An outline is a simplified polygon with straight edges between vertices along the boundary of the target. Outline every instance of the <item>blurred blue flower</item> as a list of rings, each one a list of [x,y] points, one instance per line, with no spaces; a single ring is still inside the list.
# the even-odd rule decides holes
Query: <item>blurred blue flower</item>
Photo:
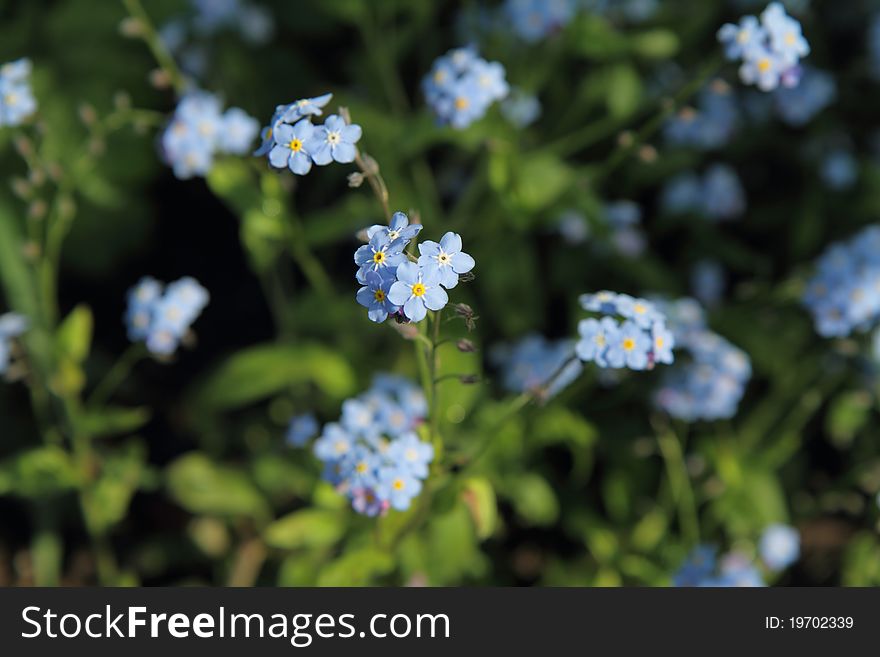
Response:
[[[327,424],[313,447],[315,455],[325,463],[324,477],[350,500],[355,511],[370,516],[380,515],[391,507],[404,511],[421,489],[421,480],[427,477],[435,453],[431,445],[420,440],[414,430],[424,419],[428,408],[422,391],[403,377],[382,374],[376,377],[371,388],[361,395],[344,402],[341,421]]]
[[[470,272],[475,267],[475,261],[469,254],[462,252],[462,241],[460,235],[452,232],[448,232],[443,235],[439,244],[429,240],[418,245],[420,254],[418,264],[427,272],[437,272],[440,284],[449,289],[454,288],[458,283],[460,275]]]
[[[396,272],[397,280],[392,284],[388,296],[389,300],[394,304],[401,307],[405,316],[411,321],[418,322],[424,319],[428,310],[435,311],[441,310],[448,302],[448,295],[441,285],[441,274],[439,269],[422,266],[406,261],[398,265]]]
[[[717,566],[717,552],[715,548],[707,545],[700,545],[693,550],[679,569],[673,576],[673,585],[677,587],[696,587],[713,577]]]
[[[698,175],[693,172],[686,172],[675,176],[666,183],[661,194],[661,205],[666,212],[672,214],[682,214],[699,211],[703,197],[701,181]]]
[[[332,115],[327,117],[324,125],[315,128],[307,149],[315,163],[322,166],[334,161],[341,163],[350,163],[354,161],[357,153],[355,145],[362,136],[362,130],[360,126],[355,124],[349,125],[339,115]]]
[[[820,175],[823,181],[829,188],[839,191],[851,188],[856,182],[858,175],[858,164],[851,151],[841,148],[833,150],[825,155],[820,166]]]
[[[472,47],[449,50],[447,54],[437,59],[434,63],[431,70],[422,81],[422,87],[426,100],[440,123],[459,129],[465,128],[475,121],[483,117],[491,104],[506,97],[509,91],[503,66],[496,62],[489,62],[478,56]]]
[[[191,277],[184,277],[170,284],[163,290],[162,284],[150,277],[144,277],[128,293],[127,298],[128,302],[125,317],[129,339],[134,342],[145,341],[147,347],[150,352],[157,355],[170,355],[175,351],[209,301],[209,295],[206,289]]]
[[[545,399],[553,397],[573,382],[582,372],[582,364],[575,356],[574,342],[567,340],[548,340],[538,334],[530,334],[511,345],[498,344],[494,347],[491,354],[492,362],[501,369],[502,386],[509,391],[518,393],[540,391]]]
[[[677,587],[761,587],[765,585],[757,568],[743,556],[735,552],[724,555],[719,561],[715,547],[701,545],[694,549],[673,577],[673,585]]]
[[[164,161],[173,168],[175,176],[180,179],[207,175],[213,164],[216,153],[245,154],[258,132],[259,124],[242,110],[232,107],[223,115],[222,105],[218,97],[205,91],[194,90],[187,93],[181,98],[169,123],[160,137],[161,150]]]
[[[537,121],[541,114],[541,104],[537,97],[518,88],[514,88],[506,98],[501,102],[501,111],[503,116],[513,125],[518,128],[523,128]]]
[[[316,418],[312,412],[292,417],[286,433],[286,441],[291,445],[297,447],[301,447],[318,434],[320,427]]]
[[[660,387],[653,396],[655,405],[672,416],[686,421],[726,419],[735,414],[751,375],[751,365],[747,355],[723,338],[707,329],[701,308],[692,299],[682,299],[674,302],[656,301],[669,320],[669,327],[674,338],[675,347],[685,353],[676,359],[675,365],[666,372]]]
[[[804,67],[801,82],[795,88],[780,88],[774,92],[774,104],[777,113],[784,122],[795,127],[802,127],[821,111],[835,101],[837,94],[836,82],[831,74],[809,67]]]
[[[0,316],[0,375],[5,374],[9,367],[10,357],[12,350],[12,341],[22,335],[29,327],[29,322],[27,318],[17,313],[7,313]]]
[[[796,561],[800,555],[800,536],[797,530],[793,527],[781,524],[774,524],[767,527],[761,535],[759,543],[759,554],[765,565],[772,571],[778,571],[786,568]]]
[[[866,228],[847,241],[835,243],[826,248],[818,260],[816,273],[807,284],[803,297],[804,303],[813,316],[816,331],[823,337],[842,337],[850,335],[854,331],[866,332],[875,325],[880,315],[880,226],[874,225]]]
[[[582,213],[575,210],[566,210],[558,216],[557,225],[557,230],[565,242],[572,245],[582,244],[590,235],[590,228],[587,220]]]
[[[722,164],[714,164],[707,169],[703,177],[703,207],[708,218],[720,221],[736,218],[744,212],[746,207],[745,192],[735,171],[732,167]]]
[[[604,317],[600,319],[590,318],[580,320],[578,327],[579,339],[575,346],[575,350],[579,359],[585,362],[593,362],[600,367],[609,367],[605,357],[608,346],[611,342],[616,342],[618,338],[619,326],[615,320],[609,317]]]
[[[734,94],[729,85],[718,78],[708,85],[700,92],[695,108],[685,107],[669,120],[664,127],[664,136],[669,143],[706,150],[718,148],[729,143],[737,127],[739,119],[739,112]]]
[[[0,66],[0,127],[19,125],[37,110],[37,104],[32,92],[29,79],[32,67],[29,59],[22,58]]]
[[[714,260],[703,259],[694,264],[691,273],[691,288],[695,297],[706,306],[711,307],[715,305],[721,300],[725,283],[725,276],[724,271],[720,263]]]
[[[577,7],[575,0],[506,0],[504,10],[515,33],[523,39],[529,42],[536,42],[558,31],[571,21]]]
[[[763,91],[772,91],[780,86],[793,87],[800,82],[800,60],[809,54],[810,48],[803,35],[800,23],[786,13],[782,3],[772,1],[761,14],[760,23],[755,16],[744,16],[738,24],[725,24],[718,30],[717,37],[724,48],[725,56],[730,60],[742,60],[739,72],[740,79],[746,84],[754,85]]]

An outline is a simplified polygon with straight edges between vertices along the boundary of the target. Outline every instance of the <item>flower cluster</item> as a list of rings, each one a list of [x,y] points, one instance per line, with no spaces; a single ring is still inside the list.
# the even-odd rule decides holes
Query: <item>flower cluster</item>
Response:
[[[370,389],[358,397],[344,401],[340,421],[326,424],[313,446],[314,453],[325,465],[324,478],[350,499],[355,510],[369,516],[376,516],[391,508],[404,511],[419,493],[434,456],[433,446],[419,439],[416,430],[427,415],[427,402],[421,390],[404,378],[391,375],[377,375]]]
[[[686,421],[726,419],[734,415],[751,375],[751,364],[747,354],[707,328],[702,308],[693,299],[681,299],[674,302],[655,301],[666,312],[677,347],[687,352],[688,358],[681,360],[666,373],[662,384],[654,396],[656,406],[675,417]]]
[[[771,91],[779,87],[795,87],[799,83],[801,74],[800,59],[808,55],[811,49],[802,33],[801,23],[788,15],[780,2],[771,2],[762,13],[759,19],[754,16],[744,16],[738,24],[725,24],[719,29],[717,37],[724,47],[725,55],[731,61],[742,60],[739,72],[740,79],[746,84],[753,84],[763,91]]]
[[[658,363],[672,364],[673,358],[674,337],[666,326],[666,318],[652,302],[613,292],[604,291],[593,294],[582,294],[579,300],[584,310],[601,314],[600,318],[593,317],[581,320],[578,326],[579,340],[574,347],[577,355],[583,362],[592,362],[603,368],[642,370],[651,369]]]
[[[691,213],[698,214],[715,221],[723,221],[735,219],[743,214],[746,208],[745,192],[739,178],[734,169],[724,164],[713,164],[700,176],[693,172],[687,172],[677,175],[667,183],[662,192],[661,203],[665,211],[671,214],[684,214]]]
[[[144,341],[149,351],[155,355],[166,356],[173,354],[209,301],[209,293],[192,277],[185,277],[169,284],[163,290],[163,284],[151,277],[144,277],[128,292],[128,304],[125,316],[129,339],[135,342]]]
[[[664,128],[665,139],[670,143],[682,146],[688,146],[704,150],[716,149],[727,144],[735,132],[738,122],[739,114],[734,93],[728,84],[718,78],[705,87],[700,93],[695,107],[685,107],[667,122]]]
[[[509,87],[506,81],[504,68],[499,62],[490,62],[478,56],[474,48],[468,47],[450,50],[447,54],[436,59],[431,70],[421,83],[426,100],[440,123],[450,125],[455,128],[462,129],[483,117],[492,103],[503,99],[508,95]]]
[[[536,42],[558,31],[570,22],[574,15],[577,8],[577,0],[507,0],[504,6],[504,11],[515,33],[524,40],[530,42]]]
[[[7,313],[0,316],[0,375],[6,374],[10,364],[12,349],[12,341],[20,336],[28,329],[29,323],[25,317],[15,313]]]
[[[880,316],[880,226],[874,225],[863,230],[847,241],[835,243],[828,247],[818,260],[817,271],[807,285],[803,300],[813,317],[817,332],[824,337],[846,337],[854,331],[867,331],[875,324]]]
[[[582,363],[575,357],[574,342],[570,340],[549,340],[540,335],[531,334],[510,345],[498,345],[492,349],[491,360],[501,371],[501,382],[504,388],[512,392],[519,393],[541,391],[544,398],[553,397],[573,382],[582,372]]]
[[[0,66],[0,127],[7,126],[17,126],[36,111],[37,107],[30,85],[29,78],[32,66],[29,59],[20,59]]]
[[[732,552],[724,556],[719,561],[715,547],[701,545],[694,549],[685,562],[673,576],[673,585],[679,587],[762,587],[766,585],[759,569],[740,553]]]
[[[258,156],[266,155],[271,166],[277,169],[289,168],[296,175],[306,175],[311,169],[313,164],[323,166],[335,161],[341,163],[352,163],[357,157],[356,144],[363,134],[360,125],[349,124],[339,115],[329,115],[323,125],[315,126],[309,117],[322,115],[322,108],[332,99],[332,94],[326,94],[318,97],[302,99],[286,105],[278,105],[268,125],[262,130],[262,145],[254,154]]]
[[[422,227],[418,224],[410,225],[407,216],[401,212],[395,212],[388,226],[374,225],[367,230],[368,243],[358,248],[353,256],[358,268],[356,279],[362,286],[356,296],[358,303],[367,308],[369,320],[379,323],[384,322],[390,314],[403,321],[419,322],[424,319],[428,310],[439,311],[448,303],[447,291],[458,284],[460,276],[471,271],[475,265],[474,259],[462,250],[462,239],[457,233],[447,232],[439,242],[425,241],[418,245],[420,256],[415,262],[410,260],[405,251],[410,242],[418,235]]]
[[[177,178],[184,179],[207,175],[213,164],[214,157],[219,153],[242,155],[248,152],[259,129],[258,122],[241,109],[233,107],[223,112],[221,100],[213,94],[199,90],[186,93],[179,102],[171,120],[160,137],[162,155],[167,164],[171,166]]]
[[[797,530],[793,527],[781,524],[774,524],[767,527],[762,534],[759,541],[758,549],[761,559],[768,569],[775,571],[783,570],[798,560],[800,553],[800,536]]]

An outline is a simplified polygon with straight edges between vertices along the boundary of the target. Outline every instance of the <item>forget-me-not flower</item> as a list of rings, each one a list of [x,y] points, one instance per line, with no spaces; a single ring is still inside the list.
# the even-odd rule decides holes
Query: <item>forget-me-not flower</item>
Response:
[[[441,239],[440,243],[428,241],[419,244],[420,256],[417,263],[427,271],[436,271],[439,276],[440,284],[449,289],[454,288],[458,283],[460,275],[470,272],[475,267],[475,260],[469,254],[462,252],[462,241],[460,235],[448,231]]]
[[[394,304],[401,307],[405,316],[413,322],[418,322],[425,318],[428,310],[439,311],[448,303],[448,295],[441,285],[441,274],[438,268],[429,268],[407,261],[401,263],[397,268],[396,273],[397,279],[391,287],[389,293],[389,300]]]

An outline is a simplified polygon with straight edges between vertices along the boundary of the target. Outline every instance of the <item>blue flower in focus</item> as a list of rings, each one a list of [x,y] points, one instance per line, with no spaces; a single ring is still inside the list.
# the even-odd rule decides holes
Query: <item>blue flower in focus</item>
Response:
[[[427,272],[436,272],[439,277],[440,284],[449,289],[454,288],[458,283],[460,275],[470,272],[475,267],[475,260],[469,254],[462,252],[462,241],[460,235],[452,232],[448,232],[443,235],[439,244],[432,241],[426,241],[418,245],[420,253],[418,264]]]
[[[29,79],[32,67],[30,60],[24,58],[0,65],[0,127],[19,125],[36,111],[37,104],[32,92]]]
[[[559,30],[570,22],[575,12],[576,6],[575,0],[506,0],[504,9],[514,31],[523,39],[529,42],[535,42],[542,39]]]
[[[389,301],[388,296],[394,277],[385,277],[374,271],[367,271],[365,275],[366,285],[357,292],[356,298],[359,304],[368,309],[368,317],[371,321],[379,323],[384,322],[390,314],[398,312],[399,308]]]
[[[398,211],[393,214],[388,226],[378,225],[374,225],[367,229],[367,236],[368,240],[373,238],[376,234],[380,234],[383,239],[389,242],[393,242],[399,239],[403,240],[407,243],[416,237],[423,227],[421,224],[409,224],[409,220],[406,214]]]
[[[12,350],[12,341],[22,335],[29,328],[29,321],[22,315],[15,313],[7,313],[0,316],[0,375],[6,374],[9,367],[10,357]]]
[[[286,435],[286,441],[291,445],[297,447],[301,447],[318,434],[320,427],[318,421],[312,413],[307,413],[291,418]]]
[[[308,150],[308,145],[314,133],[314,125],[307,119],[302,119],[294,125],[283,123],[278,125],[273,132],[274,145],[268,154],[269,162],[273,167],[280,169],[288,168],[296,175],[306,175],[311,169],[313,160]]]
[[[317,97],[300,99],[289,104],[276,107],[276,113],[280,112],[279,121],[292,124],[305,117],[322,115],[322,108],[326,106],[332,98],[332,93],[328,93]]]
[[[502,384],[505,389],[518,393],[539,391],[545,399],[551,398],[571,384],[581,373],[583,368],[581,362],[575,358],[575,350],[573,342],[569,340],[550,341],[539,335],[531,334],[512,345],[497,345],[492,352],[492,362],[502,370]]]
[[[406,246],[406,242],[402,238],[389,242],[386,237],[380,233],[376,233],[370,238],[369,243],[358,248],[354,255],[354,261],[358,266],[357,279],[361,284],[366,285],[366,274],[370,271],[377,272],[386,277],[390,277],[395,273],[398,266],[406,261],[406,256],[403,251]]]
[[[401,307],[405,316],[413,322],[418,322],[424,319],[428,310],[439,311],[448,303],[448,295],[441,285],[441,275],[439,269],[420,266],[414,263],[406,261],[401,263],[397,268],[396,275],[397,279],[391,287],[388,296],[390,301],[394,304]]]
[[[145,277],[127,294],[128,304],[125,316],[129,339],[135,342],[144,341],[149,351],[156,355],[166,356],[173,354],[209,301],[209,293],[192,277],[184,277],[170,284],[163,290],[162,284],[150,277]]]
[[[350,163],[355,160],[357,152],[355,144],[362,136],[362,130],[360,126],[355,124],[349,125],[339,115],[332,115],[326,118],[325,124],[314,129],[308,149],[315,164],[322,166],[334,161],[341,163]]]
[[[796,561],[800,555],[800,537],[798,531],[793,527],[780,524],[773,524],[766,528],[760,537],[759,546],[759,553],[762,560],[769,569],[775,571],[783,570]]]

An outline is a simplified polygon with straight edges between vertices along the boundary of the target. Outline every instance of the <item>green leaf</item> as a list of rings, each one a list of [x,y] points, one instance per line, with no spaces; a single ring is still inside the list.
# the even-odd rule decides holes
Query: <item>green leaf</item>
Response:
[[[84,433],[93,438],[100,438],[111,436],[129,434],[139,429],[149,421],[151,416],[151,410],[145,407],[128,408],[120,407],[105,407],[98,410],[84,410],[77,417],[77,426]]]
[[[268,516],[268,510],[264,499],[248,478],[237,469],[216,464],[202,453],[189,453],[179,458],[168,467],[166,482],[171,496],[184,508],[193,513],[224,516]]]
[[[658,59],[664,59],[672,57],[677,53],[680,44],[677,36],[673,31],[662,29],[654,29],[632,36],[630,39],[631,47],[635,53],[647,58]]]
[[[545,479],[536,474],[524,474],[513,479],[510,483],[507,491],[517,513],[527,524],[542,526],[552,525],[557,520],[559,513],[559,504],[553,489]]]
[[[566,31],[573,51],[590,59],[603,60],[613,59],[626,53],[628,46],[626,37],[618,32],[607,20],[597,14],[582,12],[572,23]]]
[[[387,551],[371,547],[366,547],[349,552],[323,568],[319,574],[317,584],[322,587],[335,586],[366,586],[374,583],[378,577],[388,573],[394,568],[394,559]]]
[[[249,348],[235,354],[224,361],[200,383],[189,397],[194,405],[207,410],[226,410],[238,408],[256,402],[283,391],[294,384],[313,383],[331,398],[340,399],[353,392],[355,385],[355,376],[348,362],[334,350],[314,345],[289,345],[267,344]]]
[[[633,67],[625,64],[612,67],[609,72],[608,87],[606,101],[608,109],[612,116],[619,118],[624,118],[634,113],[642,99],[643,90],[641,79]]]
[[[145,472],[146,450],[139,443],[130,443],[124,450],[103,456],[100,477],[84,496],[84,511],[89,525],[93,531],[104,533],[126,518],[131,499],[142,483]]]
[[[866,424],[871,417],[872,401],[871,396],[862,390],[838,395],[832,402],[829,412],[826,417],[826,428],[833,442],[839,447],[844,448],[849,446],[857,434]]]
[[[83,363],[88,356],[91,343],[94,323],[92,313],[88,306],[78,304],[68,315],[59,326],[56,337],[57,344],[60,354],[68,358],[75,364],[79,365]]]
[[[574,181],[574,173],[562,160],[548,153],[537,153],[528,157],[520,158],[514,171],[514,180],[511,194],[513,201],[525,210],[532,212],[546,208],[560,197]]]
[[[63,492],[74,488],[79,482],[76,470],[69,454],[59,447],[47,446],[21,452],[11,457],[0,465],[0,493],[5,494],[13,493],[23,497],[36,498]]]
[[[344,535],[346,527],[346,515],[340,512],[320,509],[307,509],[289,514],[275,521],[264,530],[263,536],[267,545],[274,548],[288,550],[303,548],[322,548],[332,546]]]
[[[484,478],[471,478],[464,483],[461,493],[461,498],[471,515],[478,539],[484,540],[492,535],[497,524],[497,503],[494,490],[489,481]]]

